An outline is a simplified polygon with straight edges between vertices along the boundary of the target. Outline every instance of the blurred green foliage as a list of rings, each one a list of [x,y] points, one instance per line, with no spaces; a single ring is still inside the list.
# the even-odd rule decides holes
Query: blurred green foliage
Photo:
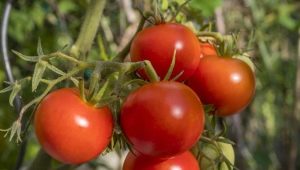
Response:
[[[216,0],[212,1],[202,0],[192,0],[177,20],[190,20],[197,21],[196,27],[215,20],[214,12],[216,8],[222,6],[227,33],[239,32],[240,40],[239,44],[250,52],[257,67],[257,92],[251,106],[240,115],[242,135],[237,134],[236,129],[232,130],[231,135],[238,144],[235,149],[238,156],[237,166],[241,169],[262,170],[288,169],[290,159],[289,155],[294,141],[299,144],[299,136],[294,130],[299,129],[300,124],[294,112],[295,98],[295,81],[297,65],[297,48],[299,36],[297,32],[300,26],[300,3],[296,0],[232,0],[228,1]],[[9,48],[30,55],[35,55],[38,39],[41,38],[45,53],[55,51],[73,43],[78,34],[88,0],[54,0],[34,1],[18,0],[13,5],[9,23],[8,36]],[[116,55],[122,42],[122,37],[132,24],[129,20],[121,2],[114,0],[107,3],[94,47],[90,54],[91,58],[96,58],[100,55],[110,57]],[[0,169],[13,169],[18,152],[19,146],[10,142],[6,139],[0,137]],[[0,94],[0,128],[7,128],[18,117],[14,109],[8,105],[8,94]],[[10,53],[14,74],[16,78],[29,75],[33,70],[33,65],[20,60]],[[30,163],[34,157],[38,148],[34,135],[29,135],[29,146],[26,154],[25,165]],[[173,4],[178,6],[186,0],[160,0],[163,11]],[[149,9],[149,5],[154,3],[149,0],[140,1],[134,0],[133,7]],[[5,86],[4,66],[0,68],[0,89]],[[295,162],[295,168],[300,170],[299,148],[296,147],[298,155]],[[31,93],[23,92],[24,101],[32,98]],[[0,11],[2,14],[5,1],[0,1]],[[254,31],[256,33],[253,40],[250,35]],[[253,42],[251,46],[246,46],[249,41]],[[241,141],[245,143],[239,145]]]

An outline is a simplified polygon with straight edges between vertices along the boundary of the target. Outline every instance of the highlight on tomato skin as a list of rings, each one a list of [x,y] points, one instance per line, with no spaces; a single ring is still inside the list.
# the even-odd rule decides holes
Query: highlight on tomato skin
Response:
[[[78,164],[86,162],[95,158],[106,148],[110,141],[113,131],[113,117],[109,107],[96,108],[84,102],[80,97],[78,90],[69,88],[64,88],[62,89],[56,90],[47,95],[40,103],[35,113],[34,122],[35,133],[39,142],[44,150],[52,157],[61,162],[68,164]]]
[[[157,73],[160,78],[163,79],[167,73],[171,63],[175,49],[176,51],[176,55],[175,66],[171,78],[173,78],[179,74],[183,71],[183,74],[179,77],[178,81],[183,81],[190,77],[195,71],[199,63],[201,55],[201,51],[198,40],[195,34],[187,27],[183,25],[175,23],[166,23],[162,24],[151,26],[140,31],[133,40],[130,50],[130,57],[132,62],[147,60],[151,62]],[[138,73],[145,79],[147,79],[146,75],[142,70]]]
[[[253,72],[249,66],[241,60],[233,58],[227,57],[203,57],[200,62],[198,68],[191,78],[185,83],[194,90],[198,95],[201,100],[204,104],[212,104],[216,109],[214,113],[219,116],[229,116],[237,113],[243,110],[251,101],[254,95],[255,91],[255,76]]]
[[[169,157],[190,149],[198,140],[204,128],[204,111],[201,102],[194,91],[184,84],[177,82],[172,82],[164,81],[162,82],[150,83],[139,88],[128,96],[121,109],[120,122],[123,133],[129,142],[136,151],[142,154],[155,157]]]
[[[123,166],[123,170],[200,170],[198,163],[194,156],[188,151],[179,154],[173,157],[166,159],[159,159],[154,157],[149,157],[142,155],[134,155],[133,153],[129,152],[126,157]]]

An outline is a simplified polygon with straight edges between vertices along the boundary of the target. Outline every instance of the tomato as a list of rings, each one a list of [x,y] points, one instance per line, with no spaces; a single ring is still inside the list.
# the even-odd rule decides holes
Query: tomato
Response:
[[[113,130],[113,119],[112,114],[108,107],[96,108],[82,101],[79,94],[78,90],[68,88],[64,88],[55,91],[47,95],[40,103],[35,113],[34,124],[36,135],[43,149],[52,157],[66,164],[79,164],[90,160],[97,157],[106,147],[109,143]]]
[[[161,157],[169,157],[187,150],[191,148],[199,138],[203,130],[204,122],[204,111],[201,102],[195,93],[187,86],[181,83],[164,81],[162,82],[150,83],[139,88],[128,96],[121,109],[120,121],[123,132],[135,150],[145,155]]]
[[[210,56],[216,56],[218,55],[216,50],[213,44],[211,44],[207,42],[200,42],[200,46],[202,55],[203,57]]]
[[[223,161],[218,164],[214,164],[214,162],[218,162],[218,159],[221,155],[219,151],[218,153],[218,148],[215,146],[211,144],[206,144],[202,149],[202,153],[206,155],[200,158],[200,165],[201,169],[206,170],[214,170],[214,166],[215,166],[216,166],[218,170],[233,170],[233,166],[230,166],[230,168],[226,165],[225,161]],[[217,144],[220,148],[220,150],[226,158],[227,159],[228,159],[231,164],[234,165],[235,158],[234,151],[234,150],[231,144],[224,143],[220,142],[217,142]],[[208,157],[209,159],[206,158]]]
[[[175,66],[171,78],[175,77],[178,74],[183,71],[183,73],[178,80],[180,81],[185,80],[193,74],[197,67],[199,63],[201,55],[201,52],[198,40],[197,38],[190,29],[183,25],[172,23],[166,23],[164,24],[156,25],[145,29],[138,33],[134,39],[131,46],[130,53],[131,61],[135,62],[138,61],[149,60],[152,64],[158,74],[160,78],[164,78],[170,66],[173,56],[174,51],[176,48],[176,55]],[[146,78],[144,74],[142,73],[143,78]]]
[[[254,94],[255,90],[255,78],[254,74],[248,65],[239,59],[218,57],[206,57],[202,58],[198,68],[194,75],[186,83],[197,93],[201,100],[205,104],[212,104],[216,110],[215,114],[219,116],[226,116],[234,114],[241,111],[248,105],[252,98]]]
[[[185,152],[165,160],[154,158],[149,157],[141,155],[135,156],[133,153],[129,152],[127,156],[123,165],[123,170],[200,170],[199,167],[198,163],[194,156],[188,151]]]

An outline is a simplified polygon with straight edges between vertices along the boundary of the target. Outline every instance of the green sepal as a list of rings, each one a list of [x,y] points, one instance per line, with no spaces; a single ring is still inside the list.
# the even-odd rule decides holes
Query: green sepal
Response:
[[[13,84],[10,85],[5,88],[1,90],[0,89],[0,93],[5,93],[12,90],[13,88]]]
[[[20,53],[14,50],[12,50],[12,52],[22,59],[29,62],[38,62],[39,60],[39,56],[27,56]]]
[[[44,54],[41,43],[41,39],[40,38],[38,39],[37,52],[38,56],[40,56],[44,55]]]
[[[21,85],[17,82],[15,82],[12,86],[12,92],[10,94],[9,99],[9,103],[12,107],[13,106],[13,102],[15,98],[20,91],[21,89]]]
[[[175,66],[176,62],[176,49],[174,49],[174,51],[171,63],[167,72],[163,80],[169,80],[171,76]]]
[[[46,69],[48,64],[46,61],[40,60],[35,66],[35,67],[32,79],[32,91],[35,91],[37,88],[39,84]]]

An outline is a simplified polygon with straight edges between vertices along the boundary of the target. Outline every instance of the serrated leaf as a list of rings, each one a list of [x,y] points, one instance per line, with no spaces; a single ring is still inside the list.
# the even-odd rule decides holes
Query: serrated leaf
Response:
[[[0,89],[0,93],[5,93],[12,90],[13,89],[13,85],[9,85],[9,86],[1,90]]]
[[[9,103],[12,107],[13,106],[13,102],[15,98],[21,89],[21,85],[20,84],[16,82],[13,86],[12,91],[9,97]]]
[[[20,53],[14,50],[12,50],[12,52],[22,59],[26,61],[33,62],[37,62],[39,60],[39,56],[27,56]]]
[[[44,53],[42,48],[41,39],[40,38],[38,39],[37,52],[38,56],[40,56],[44,55]]]
[[[47,66],[47,62],[42,60],[40,60],[35,66],[35,67],[32,79],[32,91],[35,91],[39,84],[45,71]]]

